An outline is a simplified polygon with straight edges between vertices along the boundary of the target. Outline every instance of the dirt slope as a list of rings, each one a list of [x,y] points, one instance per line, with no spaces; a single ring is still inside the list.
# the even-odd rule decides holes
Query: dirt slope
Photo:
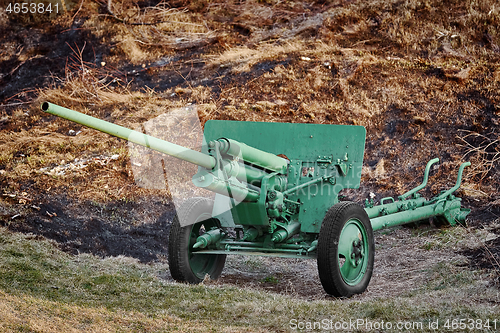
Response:
[[[228,1],[214,4],[207,1],[97,1],[67,4],[68,10],[51,16],[9,14],[2,9],[0,19],[0,221],[14,231],[29,232],[55,240],[61,248],[71,253],[89,252],[102,256],[128,255],[146,262],[165,261],[168,228],[174,211],[168,191],[137,188],[125,142],[42,113],[37,109],[43,99],[132,128],[173,108],[195,105],[202,124],[209,119],[353,124],[366,126],[367,137],[361,189],[342,192],[344,198],[362,203],[372,191],[377,199],[400,194],[420,183],[425,163],[436,156],[442,159],[423,195],[431,196],[454,185],[459,164],[471,160],[472,166],[465,171],[462,189],[458,193],[466,207],[473,208],[468,220],[469,226],[497,234],[500,211],[499,145],[500,99],[500,10],[492,0],[472,1]],[[498,270],[500,243],[495,239],[486,242],[486,249],[479,244],[457,249],[453,256],[469,258],[471,267]],[[254,277],[248,270],[243,280],[237,280],[241,270],[235,262],[221,281],[245,286],[249,281],[260,281],[267,276]],[[288,293],[285,266],[280,284],[269,289]],[[409,260],[430,260],[436,253],[429,252],[423,257],[408,251]],[[319,282],[302,280],[313,286],[310,298],[321,294]],[[398,247],[382,250],[384,256],[405,250]],[[409,236],[405,247],[415,246],[420,240]],[[379,235],[377,241],[385,245],[386,239]]]

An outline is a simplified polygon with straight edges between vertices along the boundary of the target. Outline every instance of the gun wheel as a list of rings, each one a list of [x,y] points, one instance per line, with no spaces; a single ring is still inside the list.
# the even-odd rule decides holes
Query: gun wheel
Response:
[[[364,292],[368,285],[372,275],[374,262],[374,240],[372,227],[368,216],[363,208],[354,202],[340,202],[329,209],[323,221],[318,240],[318,256],[317,261],[319,277],[326,292],[336,297],[347,297]]]
[[[198,254],[193,250],[193,246],[196,241],[197,237],[214,227],[220,227],[219,220],[212,218],[213,201],[205,198],[193,198],[186,201],[178,210],[174,217],[169,237],[168,252],[168,261],[171,274],[174,279],[179,282],[187,282],[193,284],[201,283],[207,274],[213,279],[217,279],[220,275],[223,269],[227,255],[207,254]],[[179,222],[182,221],[184,226]]]

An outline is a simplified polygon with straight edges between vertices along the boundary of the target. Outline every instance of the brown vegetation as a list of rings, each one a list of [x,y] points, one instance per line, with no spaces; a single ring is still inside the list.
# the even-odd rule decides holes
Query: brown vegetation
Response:
[[[0,187],[0,222],[13,230],[37,233],[56,239],[69,252],[87,251],[101,255],[117,255],[94,238],[81,247],[77,226],[64,230],[70,219],[80,223],[90,219],[104,229],[132,238],[131,227],[138,233],[140,224],[164,226],[172,211],[168,191],[140,189],[135,185],[125,142],[41,113],[37,106],[45,100],[132,128],[169,110],[191,104],[196,105],[202,125],[208,119],[323,123],[364,125],[368,131],[361,189],[341,193],[349,199],[361,202],[373,191],[379,198],[398,195],[420,183],[425,163],[436,156],[442,161],[424,192],[428,197],[453,186],[460,163],[471,160],[472,166],[465,170],[462,190],[457,192],[466,207],[473,208],[468,225],[497,233],[500,210],[500,130],[500,6],[493,0],[467,1],[458,0],[284,1],[177,1],[96,0],[70,3],[67,11],[46,19],[0,13]],[[469,248],[474,267],[489,267],[494,281],[497,277],[500,245],[492,239]],[[83,159],[119,154],[118,159],[57,175],[40,172]],[[145,251],[123,251],[144,261],[162,260],[167,248],[156,247],[161,238]],[[93,250],[91,242],[103,245]]]

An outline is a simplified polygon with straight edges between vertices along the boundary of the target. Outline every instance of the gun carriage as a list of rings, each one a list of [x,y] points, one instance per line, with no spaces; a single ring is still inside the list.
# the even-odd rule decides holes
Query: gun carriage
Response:
[[[316,259],[321,282],[326,292],[337,297],[347,297],[363,292],[369,284],[374,264],[374,231],[432,218],[452,226],[465,223],[465,219],[470,210],[461,207],[461,199],[452,195],[460,186],[463,170],[470,162],[463,163],[459,168],[456,186],[430,199],[422,198],[417,192],[426,186],[430,169],[439,159],[430,160],[425,168],[423,184],[396,198],[388,197],[381,200],[379,206],[367,199],[364,208],[353,202],[339,201],[339,192],[346,188],[358,188],[360,183],[366,132],[363,126],[225,121],[207,121],[203,129],[206,143],[199,152],[44,101],[40,108],[44,111],[197,165],[199,170],[192,178],[193,185],[216,192],[214,201],[204,198],[190,198],[176,211],[169,237],[168,258],[171,274],[175,280],[192,284],[201,283],[207,274],[214,280],[221,274],[227,255],[256,255],[295,258]]]

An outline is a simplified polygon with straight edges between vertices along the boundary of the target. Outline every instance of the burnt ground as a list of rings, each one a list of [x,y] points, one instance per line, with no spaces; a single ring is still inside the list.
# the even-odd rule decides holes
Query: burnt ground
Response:
[[[91,201],[76,202],[68,197],[52,196],[48,195],[33,205],[32,213],[27,215],[23,221],[4,219],[3,224],[13,231],[39,235],[55,241],[60,249],[71,254],[90,253],[100,257],[115,256],[126,256],[135,258],[144,263],[153,262],[167,255],[168,234],[173,215],[175,211],[172,204],[167,203],[161,198],[148,197],[147,201],[130,203],[124,202],[110,202],[103,205],[99,205]],[[148,214],[147,211],[155,212]],[[146,220],[149,222],[140,222]]]
[[[148,198],[148,202],[129,204],[121,202],[111,202],[103,206],[97,206],[92,202],[73,202],[67,198],[53,197],[44,199],[39,206],[40,210],[36,209],[37,213],[26,216],[25,223],[16,223],[16,221],[9,223],[8,228],[13,231],[36,234],[54,240],[60,249],[72,254],[89,253],[102,257],[115,256],[121,255],[135,258],[142,262],[152,262],[167,254],[166,249],[168,242],[168,234],[174,211],[171,204],[164,205],[163,200],[154,200],[154,198]],[[139,223],[135,226],[114,221],[111,216],[120,214],[120,220],[131,221],[149,218],[144,212],[148,208],[161,213],[150,223]],[[77,207],[67,208],[76,203]]]
[[[185,48],[146,46],[142,50],[146,57],[137,59],[127,47],[122,25],[108,16],[97,19],[93,10],[105,16],[106,9],[98,2],[70,15],[41,23],[24,21],[12,16],[0,16],[0,142],[4,154],[0,160],[0,224],[15,232],[31,233],[51,239],[61,249],[71,254],[90,253],[101,257],[125,255],[146,263],[164,262],[167,254],[168,233],[174,210],[168,192],[138,189],[130,173],[131,165],[123,151],[125,143],[42,114],[37,109],[42,98],[57,97],[62,104],[79,109],[83,105],[107,120],[127,122],[124,114],[134,114],[129,123],[140,123],[152,117],[139,109],[183,105],[190,103],[214,106],[199,113],[201,120],[213,119],[358,124],[366,126],[368,134],[361,190],[345,191],[342,198],[362,203],[372,191],[378,199],[399,194],[419,184],[426,161],[438,155],[442,162],[438,171],[431,173],[431,185],[422,193],[429,197],[454,184],[458,164],[471,158],[474,170],[465,175],[466,190],[458,192],[465,207],[473,209],[467,220],[470,230],[484,230],[493,235],[500,235],[498,224],[500,216],[498,141],[500,99],[497,91],[500,75],[496,42],[486,34],[472,35],[488,55],[484,58],[472,53],[472,47],[451,52],[446,44],[423,50],[411,51],[402,40],[392,41],[384,37],[383,14],[370,16],[366,30],[362,29],[364,21],[352,13],[323,17],[320,24],[315,21],[319,14],[359,3],[338,1],[332,5],[305,2],[293,8],[257,6],[275,12],[267,19],[260,22],[252,12],[230,3],[225,8],[187,8],[222,33],[208,42]],[[409,261],[417,268],[436,259],[462,261],[467,267],[491,272],[491,283],[498,283],[500,255],[500,238],[490,239],[481,244],[458,248],[452,252],[425,249],[425,237],[413,237],[421,227],[399,228],[388,234],[378,234],[374,278],[365,297],[379,297],[392,276],[414,286],[425,283],[426,276],[397,275]],[[324,298],[313,261],[237,259],[232,258],[218,283],[254,287],[311,299]],[[40,172],[43,167],[53,168],[82,157],[112,154],[120,150],[120,160],[107,166],[96,166],[62,176],[47,175]],[[244,47],[256,51],[250,57],[215,61],[222,53]],[[293,32],[305,22],[301,17],[311,18],[315,23],[287,40],[275,32],[284,27]],[[267,41],[275,50],[298,41],[304,45],[270,56],[258,46]],[[333,50],[313,52],[317,42],[329,43],[333,40],[338,44]],[[100,94],[102,86],[121,97],[109,102]],[[76,83],[99,86],[96,90],[80,91]],[[143,102],[151,92],[165,102]],[[473,68],[470,78],[459,73],[465,65]],[[383,105],[378,112],[369,108],[374,100]],[[369,94],[376,86],[388,86],[387,90]],[[68,130],[83,131],[78,137],[68,136]],[[399,8],[393,8],[390,14],[397,18]],[[328,83],[322,85],[315,81],[315,76]],[[136,93],[134,100],[120,99]],[[364,94],[368,96],[363,102],[356,99]]]
[[[75,49],[85,63],[98,64],[108,52],[108,48],[102,45],[90,31],[82,29],[83,20],[75,21],[69,28],[56,25],[50,29],[33,28],[29,29],[21,27],[6,32],[4,26],[2,32],[4,36],[2,40],[3,47],[4,59],[1,63],[0,70],[0,98],[6,104],[20,103],[28,101],[37,95],[37,90],[59,84],[58,79],[65,76],[67,66],[71,65],[71,59],[67,58]],[[89,47],[83,47],[88,43]]]

